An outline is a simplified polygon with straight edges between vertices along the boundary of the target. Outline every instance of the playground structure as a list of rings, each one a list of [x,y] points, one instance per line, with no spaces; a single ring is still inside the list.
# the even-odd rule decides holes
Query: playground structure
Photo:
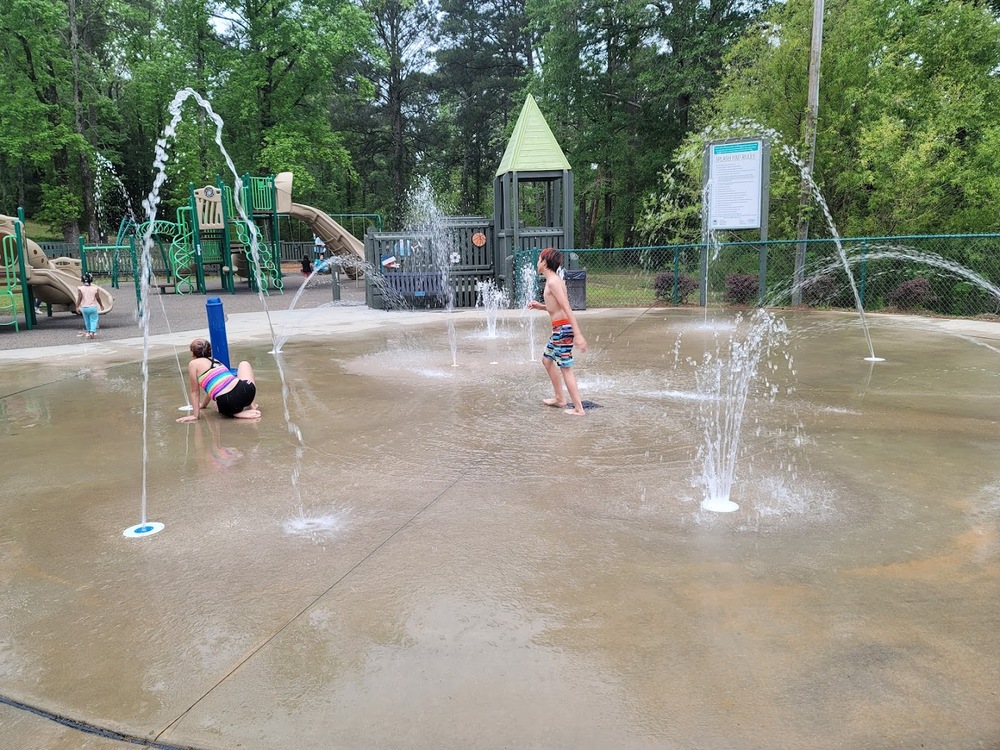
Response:
[[[246,283],[250,289],[268,294],[272,291],[283,291],[281,268],[279,219],[285,216],[303,221],[325,242],[328,250],[336,254],[363,257],[362,243],[322,210],[292,202],[293,173],[285,172],[276,176],[260,177],[244,176],[241,180],[241,205],[249,222],[240,215],[233,187],[216,177],[216,184],[197,188],[192,184],[189,188],[189,203],[176,209],[176,221],[156,220],[151,229],[148,222],[140,224],[125,222],[119,230],[118,245],[129,235],[144,238],[148,232],[165,270],[163,277],[154,279],[154,284],[162,291],[171,291],[179,294],[208,293],[207,277],[215,275],[219,277],[222,292],[236,293],[237,284]],[[249,248],[256,238],[256,257]]]
[[[87,270],[85,253],[81,255],[81,259],[61,258],[50,260],[39,245],[25,236],[23,212],[17,217],[0,215],[0,301],[0,324],[13,326],[16,331],[20,329],[19,315],[24,314],[26,330],[37,324],[35,300],[46,305],[49,316],[54,312],[76,312],[77,290],[81,283],[81,277]],[[115,300],[106,289],[99,288],[98,299],[101,314],[111,312]],[[19,300],[22,310],[18,310]]]
[[[17,330],[18,295],[22,295],[26,329],[35,325],[34,297],[51,306],[48,311],[75,310],[75,295],[80,275],[88,270],[117,288],[122,277],[132,276],[138,301],[142,305],[137,248],[149,237],[151,244],[151,285],[163,292],[209,294],[208,278],[219,277],[219,290],[235,295],[238,283],[264,294],[283,291],[279,219],[285,217],[303,221],[324,244],[350,278],[359,278],[366,268],[366,302],[373,308],[386,308],[401,300],[406,304],[475,307],[479,283],[489,281],[507,290],[510,301],[518,298],[515,254],[547,247],[570,248],[573,240],[573,176],[569,164],[533,98],[528,95],[494,180],[494,217],[445,217],[441,227],[413,227],[405,232],[366,231],[364,243],[322,210],[292,201],[293,172],[263,177],[244,176],[239,182],[240,196],[217,175],[214,185],[190,186],[188,204],[176,209],[175,221],[157,219],[153,223],[124,219],[113,245],[87,245],[80,239],[80,260],[65,258],[49,261],[40,247],[23,236],[23,220],[6,219],[3,273],[0,277],[0,321],[8,314]],[[113,303],[110,293],[103,292],[107,312]],[[383,258],[396,257],[393,266],[383,266]]]
[[[89,245],[80,237],[78,258],[48,258],[39,245],[25,237],[23,211],[19,211],[19,218],[0,216],[0,238],[4,239],[0,270],[0,320],[20,330],[19,315],[23,315],[26,330],[37,325],[34,304],[36,299],[48,305],[48,312],[75,311],[76,292],[82,274],[89,271],[117,288],[124,276],[133,278],[137,300],[141,297],[138,248],[148,234],[151,241],[151,285],[163,292],[208,294],[210,278],[218,276],[221,290],[235,295],[238,284],[244,283],[252,290],[283,292],[279,220],[284,217],[300,220],[321,238],[331,254],[352,259],[342,264],[350,278],[360,277],[364,254],[363,243],[322,210],[292,201],[293,172],[285,172],[276,176],[258,177],[245,176],[241,180],[241,203],[245,217],[240,214],[233,188],[217,176],[215,185],[189,186],[189,203],[176,209],[175,219],[139,223],[130,217],[121,222],[114,244]],[[102,289],[102,313],[110,311],[114,303],[110,293]],[[255,239],[256,256],[249,249]]]
[[[381,309],[401,300],[405,305],[440,306],[449,298],[456,307],[473,307],[476,303],[478,282],[491,281],[506,290],[509,301],[517,300],[518,275],[514,266],[515,255],[548,247],[565,249],[573,247],[573,176],[571,167],[532,96],[528,94],[494,179],[494,210],[492,218],[472,216],[444,217],[438,227],[414,227],[402,233],[367,232],[363,251],[368,267],[379,269],[380,279],[367,278],[366,295],[368,306]],[[396,258],[394,267],[382,266],[383,258]]]

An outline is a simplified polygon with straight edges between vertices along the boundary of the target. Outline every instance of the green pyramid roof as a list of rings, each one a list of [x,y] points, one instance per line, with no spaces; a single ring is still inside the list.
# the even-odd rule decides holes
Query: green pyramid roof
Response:
[[[538,107],[533,97],[529,94],[526,99],[495,177],[512,171],[531,172],[571,170],[570,165]]]

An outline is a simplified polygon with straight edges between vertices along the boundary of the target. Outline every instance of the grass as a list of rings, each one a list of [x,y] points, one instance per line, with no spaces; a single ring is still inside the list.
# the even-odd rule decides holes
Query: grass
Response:
[[[588,307],[649,307],[658,303],[653,286],[654,274],[645,272],[589,271],[586,281],[586,298]]]
[[[25,233],[27,238],[37,242],[63,242],[64,240],[61,232],[52,229],[49,225],[36,222],[32,220],[25,220]]]

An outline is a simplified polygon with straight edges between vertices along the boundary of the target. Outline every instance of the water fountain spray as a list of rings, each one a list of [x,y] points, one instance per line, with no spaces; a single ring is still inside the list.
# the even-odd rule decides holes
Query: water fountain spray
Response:
[[[740,508],[730,497],[735,479],[736,464],[741,451],[740,443],[747,403],[755,388],[761,388],[772,402],[778,390],[765,379],[762,384],[757,377],[762,366],[774,370],[777,366],[768,359],[772,349],[787,342],[788,328],[765,309],[757,309],[751,316],[745,329],[741,329],[742,315],[737,316],[737,326],[728,343],[728,350],[718,347],[715,354],[708,352],[696,370],[696,380],[699,392],[704,396],[699,402],[698,419],[705,439],[699,453],[703,466],[700,482],[706,494],[700,506],[705,510],[717,512],[731,512]]]
[[[529,303],[534,300],[537,277],[537,269],[529,262],[524,263],[520,268],[518,292],[518,307],[524,310],[528,309]],[[527,333],[529,345],[529,361],[536,362],[535,324],[536,316],[528,315],[521,319],[527,321]]]
[[[148,521],[147,516],[149,348],[150,307],[149,300],[152,271],[151,252],[153,235],[162,186],[167,180],[166,166],[171,142],[182,117],[182,108],[187,99],[194,98],[215,125],[215,140],[234,178],[234,204],[240,218],[247,226],[250,236],[250,249],[257,285],[258,296],[264,309],[272,342],[276,339],[274,327],[264,296],[264,285],[260,270],[259,247],[259,234],[256,226],[248,215],[242,201],[243,183],[229,154],[222,142],[223,121],[214,111],[209,102],[191,88],[179,90],[168,107],[172,117],[155,146],[154,168],[156,172],[151,191],[143,202],[147,223],[141,244],[140,269],[139,317],[143,335],[143,351],[141,369],[143,383],[141,522],[125,530],[124,535],[129,537],[148,536],[163,529],[163,524]],[[292,482],[295,495],[299,500],[298,474],[304,447],[300,429],[291,421],[288,403],[288,390],[281,360],[276,356],[276,363],[282,386],[281,390],[285,420],[289,433],[297,439],[296,468],[293,472]]]
[[[879,362],[885,359],[876,356],[859,291],[851,270],[839,233],[834,222],[827,203],[813,177],[812,171],[793,147],[785,143],[780,133],[750,119],[739,119],[725,126],[716,127],[710,126],[703,131],[703,136],[707,139],[711,139],[721,134],[731,136],[733,132],[742,133],[747,132],[767,137],[773,145],[777,146],[782,154],[798,169],[803,180],[809,185],[810,193],[821,209],[851,287],[856,307],[869,351],[866,361]]]
[[[486,314],[487,338],[493,339],[497,338],[497,326],[499,310],[507,307],[508,297],[506,290],[499,288],[492,279],[476,281],[477,306],[482,306]]]

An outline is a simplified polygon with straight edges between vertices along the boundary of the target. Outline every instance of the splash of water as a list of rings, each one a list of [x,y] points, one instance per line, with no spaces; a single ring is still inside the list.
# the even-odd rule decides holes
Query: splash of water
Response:
[[[508,294],[505,290],[497,286],[493,280],[488,279],[476,282],[477,306],[482,306],[486,315],[487,337],[491,339],[497,338],[497,324],[499,311],[508,306]]]
[[[153,243],[152,237],[160,199],[160,191],[167,178],[166,166],[169,158],[169,148],[181,120],[183,104],[192,97],[215,125],[215,140],[234,179],[234,202],[238,215],[248,228],[251,240],[249,249],[252,257],[258,293],[267,321],[272,343],[275,339],[274,328],[264,295],[265,286],[260,272],[259,235],[256,225],[248,215],[242,201],[243,183],[229,154],[222,141],[223,120],[214,112],[209,102],[191,88],[179,90],[168,107],[171,118],[155,146],[154,169],[156,173],[151,190],[142,203],[146,216],[146,229],[141,241],[140,270],[139,320],[143,336],[142,361],[142,453],[141,526],[147,526],[148,468],[148,392],[149,388],[150,308],[149,302],[152,272],[151,250]],[[291,420],[288,403],[288,391],[283,367],[280,359],[275,357],[280,380],[285,422],[289,432],[297,439],[296,466],[292,478],[293,490],[301,508],[301,501],[298,480],[303,444],[300,430]]]
[[[338,273],[338,268],[350,268],[360,274],[365,273],[372,279],[379,275],[371,272],[375,270],[372,265],[358,258],[346,256],[338,256],[328,260],[315,264],[313,270],[305,279],[293,297],[291,303],[287,309],[289,313],[296,308],[299,300],[309,285],[318,274],[328,270],[333,274]],[[274,340],[274,346],[268,353],[273,355],[281,353],[284,346],[292,335],[286,326],[286,330],[276,333]],[[336,303],[331,303],[320,305],[312,309],[312,313]]]
[[[454,233],[448,230],[447,220],[438,205],[429,179],[424,177],[409,197],[408,206],[407,226],[421,233],[429,244],[429,260],[434,270],[440,277],[440,283],[443,290],[447,321],[449,346],[451,351],[453,366],[457,366],[457,334],[454,321],[455,293],[451,278],[451,267],[461,261],[460,252],[456,243]]]
[[[535,287],[537,276],[536,268],[529,262],[525,262],[520,269],[520,282],[518,286],[518,307],[527,310],[530,302],[534,300]],[[529,361],[536,361],[535,322],[537,315],[528,315],[521,319],[527,321],[527,334],[529,345]]]
[[[741,452],[741,440],[748,399],[760,388],[772,403],[779,390],[765,377],[761,383],[757,376],[762,366],[774,372],[778,366],[769,359],[773,349],[787,344],[789,329],[766,310],[758,308],[752,315],[744,328],[741,314],[737,316],[737,329],[730,338],[727,347],[717,346],[715,353],[707,352],[695,372],[698,391],[705,397],[698,401],[698,420],[705,439],[698,453],[703,465],[700,483],[706,494],[700,506],[707,511],[734,512],[739,506],[730,499],[736,473],[736,465]]]
[[[98,225],[100,226],[102,219],[107,219],[104,215],[104,180],[109,179],[117,189],[124,202],[129,219],[135,221],[136,215],[128,192],[110,160],[97,151],[94,155],[95,167],[95,185],[94,196]]]

